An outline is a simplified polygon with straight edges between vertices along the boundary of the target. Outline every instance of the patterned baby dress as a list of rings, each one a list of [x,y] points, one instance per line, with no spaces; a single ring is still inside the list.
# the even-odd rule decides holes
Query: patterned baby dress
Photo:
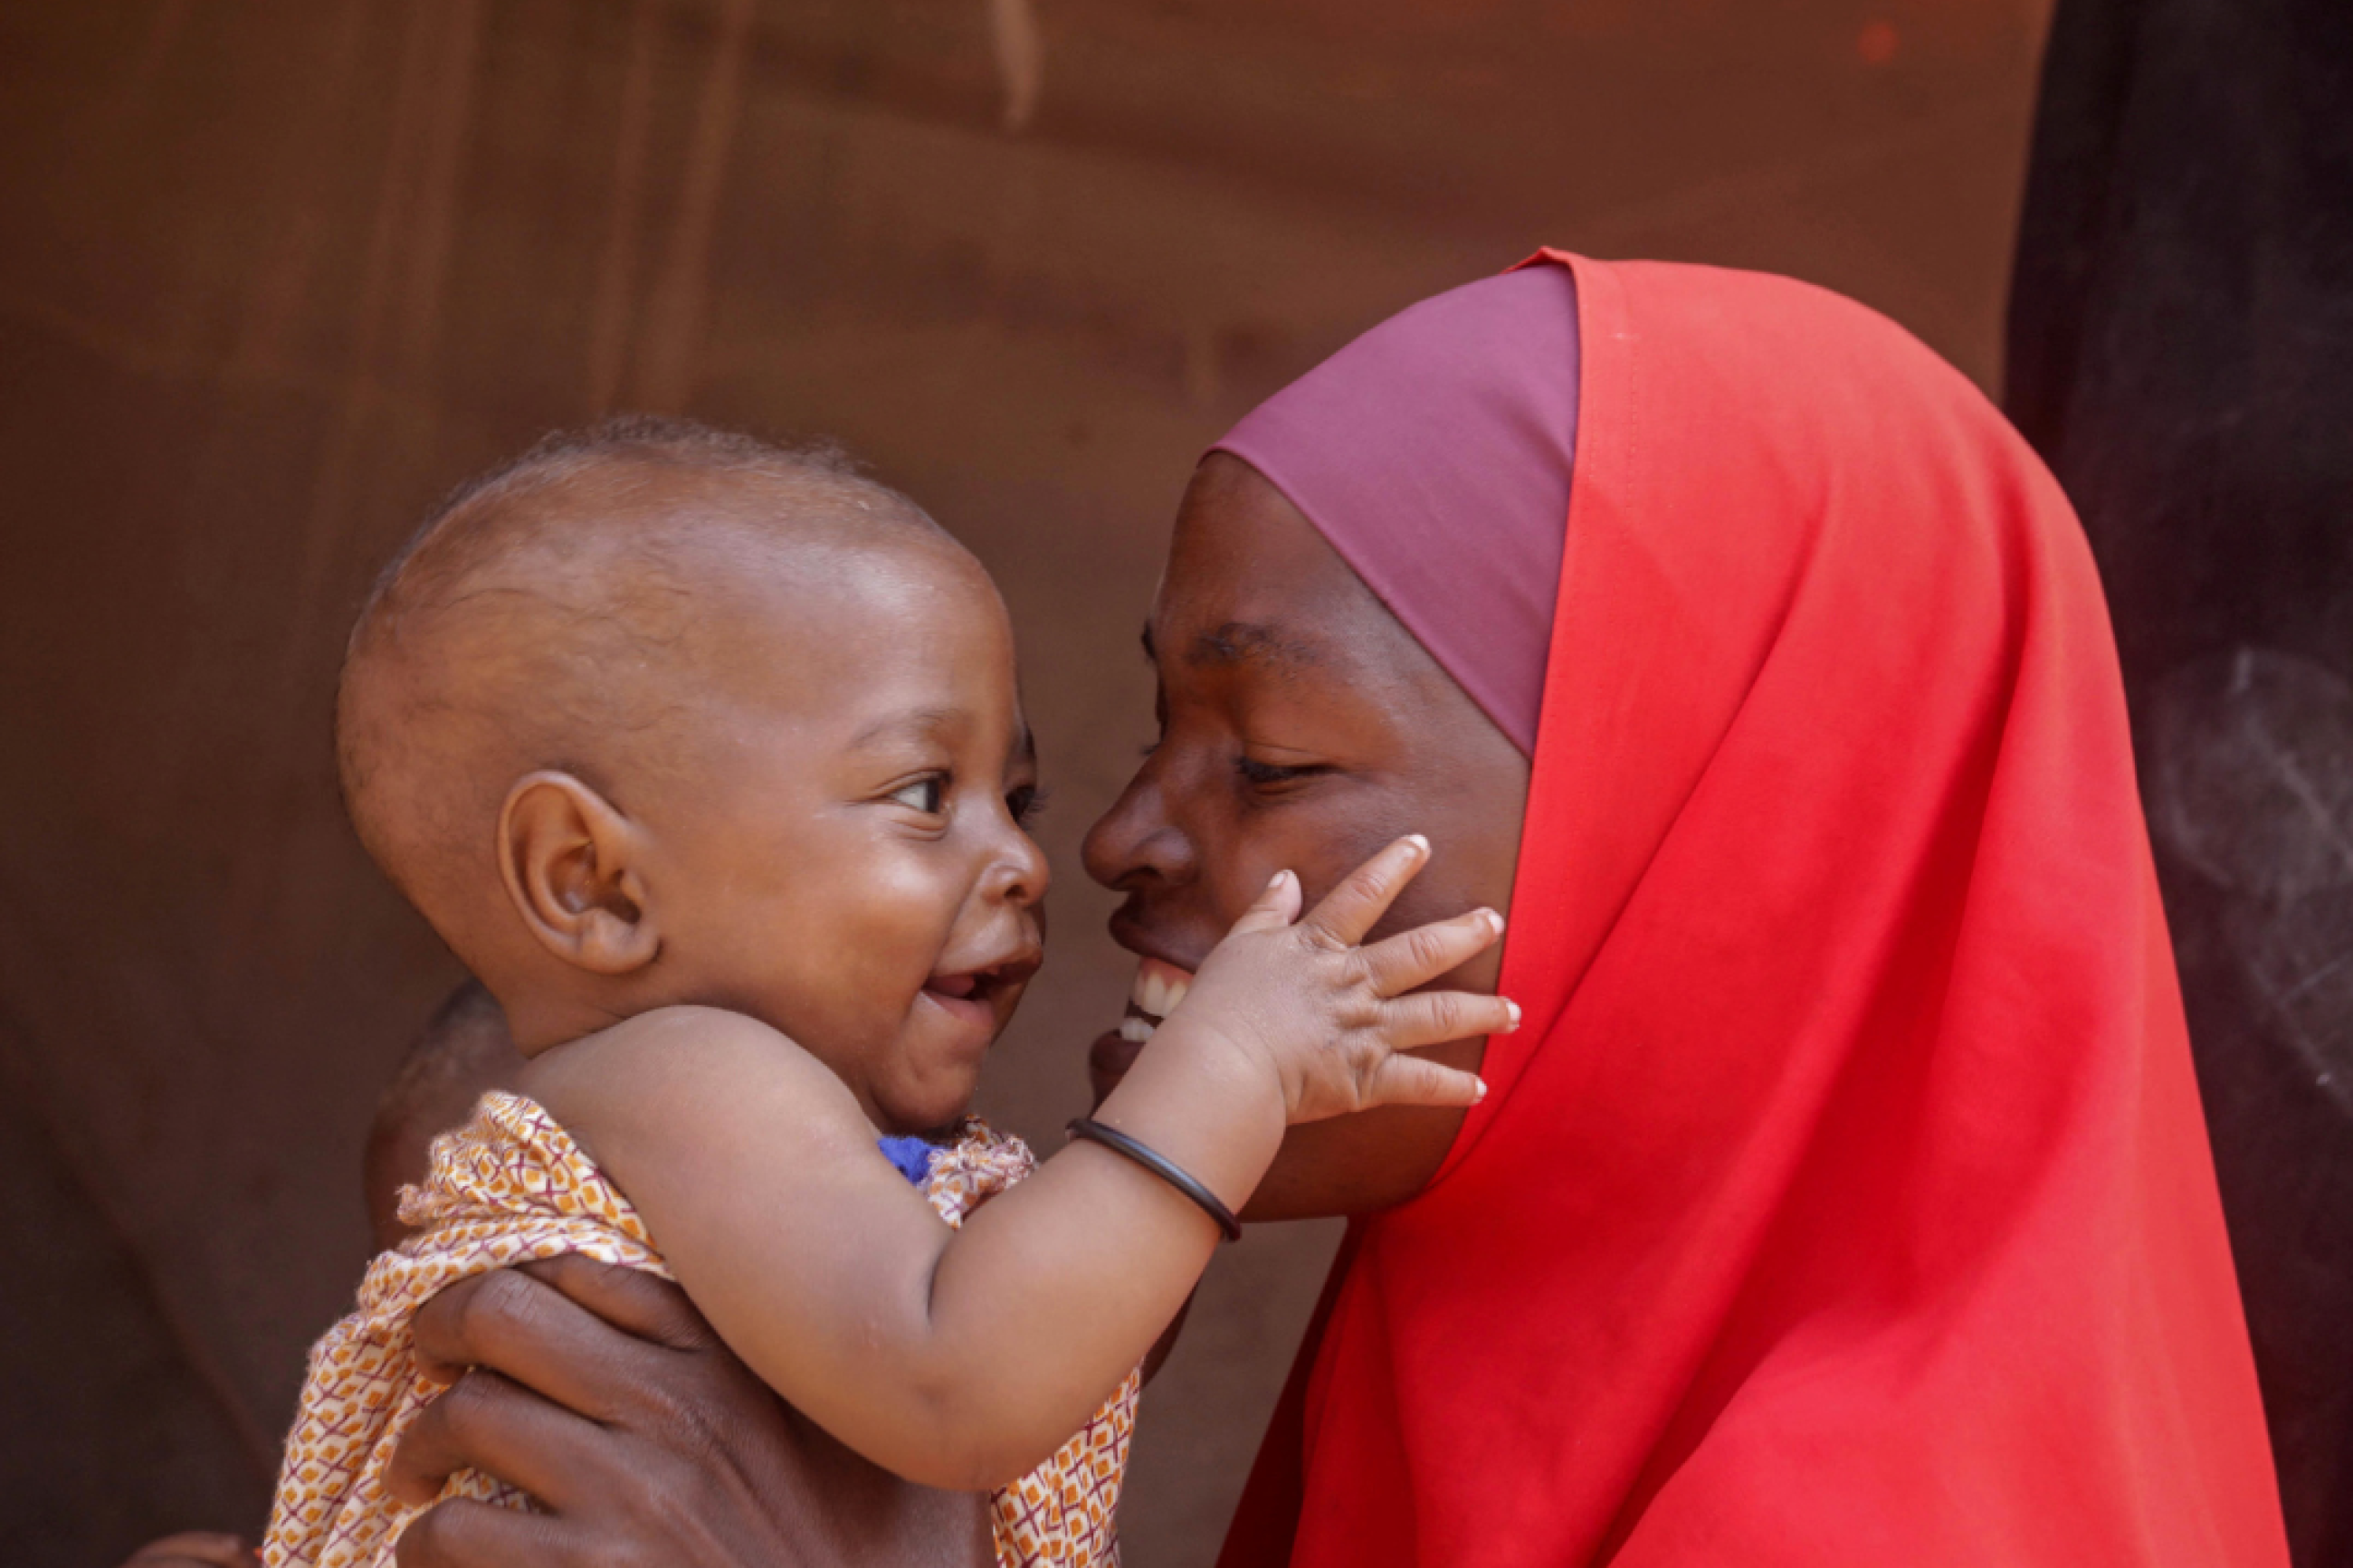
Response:
[[[418,1233],[373,1262],[360,1289],[358,1308],[314,1346],[296,1423],[289,1438],[264,1550],[266,1568],[392,1568],[398,1534],[417,1511],[389,1496],[383,1480],[400,1434],[441,1388],[417,1373],[408,1320],[432,1296],[461,1278],[568,1252],[671,1278],[635,1209],[543,1109],[525,1098],[497,1090],[484,1097],[467,1126],[435,1139],[427,1183],[404,1190],[400,1217]],[[1042,1466],[993,1496],[993,1534],[999,1568],[1116,1568],[1115,1512],[1141,1381],[1133,1372],[1098,1414]],[[885,1151],[953,1227],[981,1202],[1031,1173],[1037,1162],[1023,1142],[968,1118],[947,1144],[887,1140]],[[441,1496],[473,1498],[520,1510],[533,1506],[525,1494],[470,1469],[451,1477]]]

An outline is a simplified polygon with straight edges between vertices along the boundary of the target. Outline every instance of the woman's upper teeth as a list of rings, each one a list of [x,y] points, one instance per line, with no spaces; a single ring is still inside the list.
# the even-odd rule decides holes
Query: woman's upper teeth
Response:
[[[1139,1011],[1155,1020],[1164,1019],[1183,1001],[1192,981],[1192,975],[1159,961],[1146,958],[1140,963],[1131,994],[1131,1001]]]

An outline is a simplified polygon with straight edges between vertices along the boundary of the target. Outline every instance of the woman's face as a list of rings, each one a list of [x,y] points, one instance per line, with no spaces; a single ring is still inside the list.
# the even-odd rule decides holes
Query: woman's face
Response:
[[[1166,574],[1146,626],[1146,650],[1157,673],[1160,738],[1119,800],[1088,835],[1083,856],[1091,876],[1126,897],[1110,925],[1115,941],[1140,956],[1190,973],[1280,868],[1297,872],[1310,905],[1375,850],[1408,831],[1426,834],[1436,853],[1375,935],[1486,906],[1507,911],[1528,782],[1527,761],[1396,620],[1282,494],[1248,465],[1219,452],[1204,460],[1182,503]],[[1388,1109],[1293,1128],[1273,1167],[1245,1212],[1253,1220],[1357,1213],[1395,1205],[1419,1192],[1441,1162],[1462,1119],[1460,1110]],[[1117,1031],[1099,1038],[1090,1057],[1099,1095],[1127,1068],[1139,1047]],[[1433,984],[1493,993],[1499,949]],[[1451,1065],[1476,1068],[1484,1041],[1470,1038],[1430,1052]]]

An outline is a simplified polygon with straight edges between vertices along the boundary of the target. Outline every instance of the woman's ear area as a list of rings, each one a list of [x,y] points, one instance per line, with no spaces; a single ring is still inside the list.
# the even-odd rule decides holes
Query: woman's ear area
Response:
[[[641,868],[643,830],[596,791],[570,773],[547,769],[525,775],[510,789],[499,816],[497,847],[500,872],[513,910],[542,947],[566,963],[594,973],[618,977],[646,967],[659,952],[660,936],[647,897]]]

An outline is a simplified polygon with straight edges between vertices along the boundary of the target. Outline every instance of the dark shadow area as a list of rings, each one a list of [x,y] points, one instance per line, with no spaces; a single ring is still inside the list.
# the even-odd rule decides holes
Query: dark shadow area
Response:
[[[2009,408],[2055,468],[2083,516],[2107,584],[2134,713],[2141,773],[2297,1562],[2310,1568],[2353,1563],[2353,10],[2337,0],[2061,0],[2049,47],[2010,322]]]
[[[6,1507],[0,1510],[0,1560],[14,1563],[112,1563],[148,1540],[185,1528],[227,1526],[257,1531],[268,1508],[269,1479],[249,1434],[240,1434],[214,1385],[192,1368],[189,1348],[137,1258],[36,1115],[25,1079],[0,1062],[0,1248],[16,1262],[0,1298],[0,1474],[7,1478]],[[0,1058],[14,1057],[15,1041],[0,1037]]]

